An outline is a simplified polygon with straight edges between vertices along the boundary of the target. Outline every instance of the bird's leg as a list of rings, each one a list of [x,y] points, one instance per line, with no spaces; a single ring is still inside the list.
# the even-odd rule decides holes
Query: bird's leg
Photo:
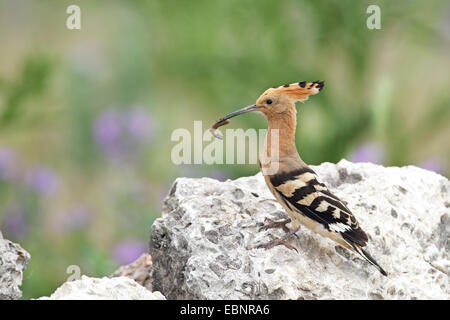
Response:
[[[272,240],[264,244],[259,245],[255,248],[262,248],[269,249],[274,247],[278,245],[283,245],[287,247],[289,249],[294,250],[298,253],[297,249],[288,242],[287,240],[290,236],[295,235],[298,230],[299,230],[299,226],[296,227],[298,228],[289,231],[281,238],[276,238],[271,235]]]
[[[291,232],[290,231],[290,229],[285,225],[291,222],[291,220],[290,218],[283,220],[279,221],[275,221],[269,218],[265,218],[265,222],[267,222],[269,223],[264,225],[257,231],[264,231],[273,228],[281,228],[287,233]]]

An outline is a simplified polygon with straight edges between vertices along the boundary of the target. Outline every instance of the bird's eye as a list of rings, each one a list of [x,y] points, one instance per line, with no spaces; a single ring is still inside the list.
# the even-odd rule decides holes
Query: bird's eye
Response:
[[[270,105],[271,103],[272,105],[272,101],[273,100],[270,99],[266,100],[266,104]]]

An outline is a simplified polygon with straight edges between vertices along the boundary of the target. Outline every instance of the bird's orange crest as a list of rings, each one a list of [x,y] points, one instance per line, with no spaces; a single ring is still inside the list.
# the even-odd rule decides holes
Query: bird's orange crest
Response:
[[[267,90],[264,94],[276,94],[285,95],[289,97],[295,101],[304,101],[308,99],[309,95],[313,95],[316,94],[322,90],[324,86],[324,81],[319,81],[309,82],[303,81],[296,83],[288,84],[276,87],[273,87]]]

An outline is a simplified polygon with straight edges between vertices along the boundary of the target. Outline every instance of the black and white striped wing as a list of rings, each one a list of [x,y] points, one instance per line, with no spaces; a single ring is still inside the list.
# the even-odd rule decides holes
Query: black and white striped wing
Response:
[[[270,181],[272,188],[280,197],[290,209],[296,211],[310,219],[321,224],[328,232],[340,234],[344,240],[350,244],[356,244],[360,246],[365,246],[368,240],[366,233],[360,227],[354,216],[351,212],[341,200],[330,192],[326,186],[318,181],[316,173],[310,167],[305,167],[300,169],[271,176]]]

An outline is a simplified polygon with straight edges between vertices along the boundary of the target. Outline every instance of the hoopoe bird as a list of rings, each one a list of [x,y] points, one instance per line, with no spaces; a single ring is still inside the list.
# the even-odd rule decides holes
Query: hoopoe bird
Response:
[[[324,81],[304,82],[296,83],[270,88],[263,93],[254,104],[229,114],[219,120],[212,126],[211,131],[216,138],[222,138],[214,131],[219,127],[229,123],[230,118],[253,111],[260,111],[268,119],[268,129],[263,149],[260,155],[259,164],[267,185],[273,195],[286,211],[290,219],[276,222],[272,221],[261,229],[281,227],[288,233],[281,239],[275,239],[262,247],[269,248],[279,244],[283,244],[292,249],[293,248],[286,240],[292,235],[303,225],[315,232],[331,239],[348,249],[355,251],[371,264],[375,266],[383,275],[387,276],[386,272],[363,247],[367,245],[368,236],[361,228],[355,217],[343,201],[329,191],[325,184],[320,183],[317,175],[301,158],[297,150],[295,142],[296,120],[296,112],[295,103],[299,101],[303,102],[307,100],[309,96],[319,93],[324,87]],[[285,225],[289,223],[293,226],[291,230]]]

